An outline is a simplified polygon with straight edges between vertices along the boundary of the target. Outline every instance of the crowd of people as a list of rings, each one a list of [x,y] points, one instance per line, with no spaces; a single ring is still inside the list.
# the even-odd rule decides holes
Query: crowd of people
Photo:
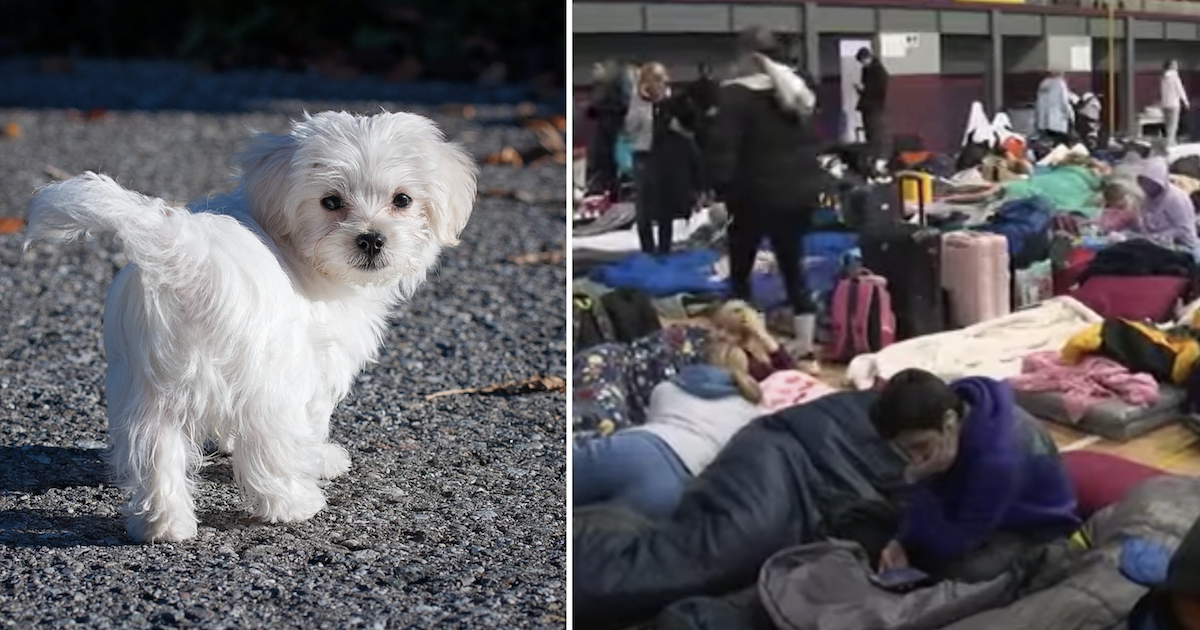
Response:
[[[812,358],[816,309],[799,268],[802,242],[828,180],[817,159],[823,146],[815,126],[816,82],[790,61],[780,40],[766,28],[750,28],[740,34],[733,77],[719,84],[706,67],[702,67],[697,81],[674,93],[666,69],[656,61],[623,68],[614,63],[599,64],[595,71],[595,89],[586,114],[596,123],[587,153],[588,191],[620,197],[623,164],[631,170],[637,227],[642,252],[663,254],[671,251],[673,220],[689,216],[699,204],[712,200],[723,201],[731,216],[728,232],[731,281],[736,298],[749,300],[752,264],[763,239],[768,240],[784,275],[785,289],[794,314],[795,351],[801,358]],[[885,139],[883,116],[887,95],[887,70],[867,48],[856,56],[863,67],[859,104],[866,141],[874,156],[882,156]]]
[[[697,206],[719,200],[728,209],[727,250],[732,298],[708,316],[711,339],[700,360],[652,387],[644,422],[574,444],[572,481],[574,506],[617,505],[650,519],[672,516],[685,492],[739,432],[772,409],[765,393],[773,377],[793,372],[815,358],[816,304],[802,269],[803,244],[828,188],[828,173],[820,158],[825,150],[815,126],[816,81],[800,70],[771,31],[754,27],[738,34],[735,70],[720,83],[706,66],[690,86],[675,90],[665,67],[654,62],[633,66],[598,64],[587,115],[595,122],[587,157],[588,192],[623,199],[633,195],[640,249],[649,256],[671,253],[673,220],[689,216]],[[1012,568],[1034,546],[1064,542],[1077,553],[1089,547],[1073,484],[1053,440],[1041,423],[1018,405],[1009,382],[978,376],[947,380],[925,369],[907,369],[894,374],[879,388],[869,415],[873,430],[902,456],[906,493],[895,526],[870,564],[880,575],[915,568],[923,575],[982,582]],[[1177,144],[1182,114],[1190,105],[1174,61],[1164,67],[1161,89],[1165,145],[1140,145],[1112,165],[1072,153],[1076,143],[1098,149],[1099,100],[1093,95],[1074,96],[1063,73],[1053,72],[1038,87],[1034,137],[1011,143],[994,128],[976,160],[958,169],[1007,170],[1013,178],[1029,177],[1039,159],[1078,165],[1104,180],[1096,230],[1115,239],[1141,238],[1200,257],[1195,208],[1190,192],[1173,179],[1167,149]],[[896,156],[885,135],[889,72],[869,49],[855,55],[862,68],[858,101],[869,175],[879,159]],[[783,280],[791,317],[791,345],[784,349],[752,306],[751,276],[762,241],[768,242]],[[1177,591],[1154,605],[1172,609],[1176,619],[1197,605],[1193,591]],[[623,187],[624,173],[632,180],[632,191]]]

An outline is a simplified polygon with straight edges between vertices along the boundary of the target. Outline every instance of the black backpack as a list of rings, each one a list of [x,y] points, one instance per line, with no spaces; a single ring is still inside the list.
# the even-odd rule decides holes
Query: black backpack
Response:
[[[582,350],[609,341],[615,340],[612,324],[601,303],[588,294],[578,293],[573,296],[573,346],[575,350]]]
[[[608,318],[616,341],[628,343],[662,330],[661,321],[650,297],[640,290],[628,288],[620,288],[601,296],[602,307]]]

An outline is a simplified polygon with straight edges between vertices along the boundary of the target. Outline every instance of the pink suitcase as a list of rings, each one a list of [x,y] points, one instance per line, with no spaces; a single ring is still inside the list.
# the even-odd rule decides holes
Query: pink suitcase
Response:
[[[944,234],[942,244],[942,286],[947,291],[950,323],[957,327],[964,327],[1005,315],[1011,311],[1010,265],[1006,238],[1000,235],[980,232],[961,231]]]

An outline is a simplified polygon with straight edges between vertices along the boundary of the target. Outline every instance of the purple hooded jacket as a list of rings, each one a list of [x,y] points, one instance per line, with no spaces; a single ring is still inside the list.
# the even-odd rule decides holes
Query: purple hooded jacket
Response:
[[[1184,191],[1170,183],[1168,165],[1166,159],[1159,157],[1146,158],[1142,163],[1138,182],[1147,193],[1138,224],[1137,231],[1148,238],[1164,246],[1184,248],[1195,253],[1200,245],[1197,236],[1195,209],[1190,198]],[[1158,188],[1153,195],[1142,180],[1143,178],[1155,184],[1148,188]]]

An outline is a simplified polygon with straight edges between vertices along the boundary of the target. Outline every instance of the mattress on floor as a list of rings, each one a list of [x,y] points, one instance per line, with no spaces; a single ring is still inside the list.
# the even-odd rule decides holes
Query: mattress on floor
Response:
[[[1034,416],[1111,440],[1126,441],[1142,435],[1182,417],[1185,392],[1180,388],[1162,384],[1158,403],[1148,408],[1138,407],[1116,400],[1103,402],[1092,406],[1078,422],[1071,422],[1066,415],[1061,394],[1050,392],[1016,392],[1016,400],[1019,405]]]

